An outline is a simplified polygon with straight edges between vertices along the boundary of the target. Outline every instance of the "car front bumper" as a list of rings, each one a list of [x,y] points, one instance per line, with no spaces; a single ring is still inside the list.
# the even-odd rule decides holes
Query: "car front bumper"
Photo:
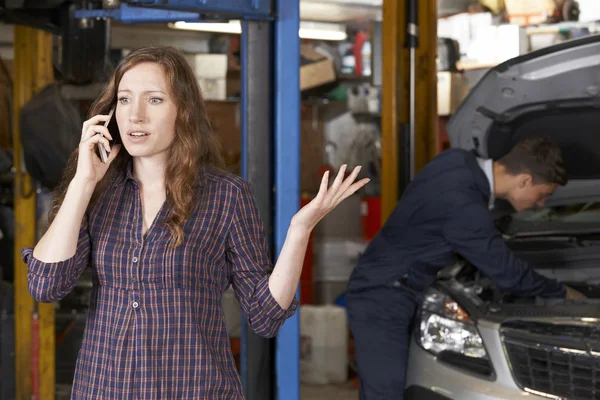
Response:
[[[495,374],[494,378],[486,378],[457,368],[439,361],[436,357],[422,348],[412,337],[407,370],[406,393],[405,400],[503,400],[507,399],[516,400],[520,399],[537,400],[560,399],[553,396],[544,396],[525,391],[516,384],[512,376],[503,348],[500,337],[498,324],[483,321],[477,326],[481,335],[494,369]]]

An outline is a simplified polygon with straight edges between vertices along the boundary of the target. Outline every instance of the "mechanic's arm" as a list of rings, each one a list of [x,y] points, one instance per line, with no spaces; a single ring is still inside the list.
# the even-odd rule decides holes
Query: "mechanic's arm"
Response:
[[[536,271],[514,255],[506,245],[505,241],[495,227],[489,212],[485,205],[464,195],[460,196],[452,196],[454,204],[443,230],[445,238],[455,252],[461,255],[480,270],[485,275],[494,281],[500,289],[524,296],[559,297],[566,297],[566,287],[558,282],[540,275]]]

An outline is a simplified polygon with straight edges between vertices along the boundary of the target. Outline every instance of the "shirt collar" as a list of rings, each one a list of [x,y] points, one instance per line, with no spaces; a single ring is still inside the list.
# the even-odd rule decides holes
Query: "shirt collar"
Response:
[[[494,207],[495,203],[494,186],[493,163],[493,159],[487,159],[477,158],[478,164],[485,174],[488,180],[490,188],[490,195],[489,200],[488,207],[491,211]]]
[[[134,177],[133,174],[133,163],[132,158],[130,158],[127,163],[125,170],[124,179],[124,181],[130,181],[137,182]],[[201,171],[198,178],[198,185],[201,187],[205,186],[206,181],[206,177],[207,169],[204,165],[201,167]]]

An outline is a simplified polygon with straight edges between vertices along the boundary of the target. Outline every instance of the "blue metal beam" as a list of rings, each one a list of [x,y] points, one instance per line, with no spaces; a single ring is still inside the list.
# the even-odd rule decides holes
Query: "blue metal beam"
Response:
[[[126,4],[121,4],[119,8],[111,9],[102,9],[80,10],[74,11],[75,18],[108,18],[120,21],[124,23],[150,23],[180,21],[191,22],[199,21],[201,15],[197,12],[192,12],[168,10],[144,7],[133,7]]]
[[[204,13],[213,13],[241,15],[251,17],[269,17],[271,14],[271,0],[166,0],[166,2],[163,0],[129,0],[132,4],[155,5],[162,8],[187,9]]]
[[[113,9],[87,10],[80,10],[75,14],[75,18],[111,18],[129,23],[157,22],[180,21],[178,20],[196,21],[201,17],[197,14],[201,13],[204,19],[212,18],[233,19],[262,20],[272,19],[271,6],[271,0],[129,0],[119,8]],[[190,15],[179,13],[188,11]]]
[[[299,23],[300,19],[299,0],[275,0],[278,18],[275,22],[274,68],[275,82],[274,86],[275,102],[275,192],[275,246],[278,258],[286,237],[291,218],[299,210],[300,194],[300,89],[300,54]],[[276,400],[300,400],[299,377],[299,311],[285,322],[277,338],[276,347],[276,369],[277,388]]]

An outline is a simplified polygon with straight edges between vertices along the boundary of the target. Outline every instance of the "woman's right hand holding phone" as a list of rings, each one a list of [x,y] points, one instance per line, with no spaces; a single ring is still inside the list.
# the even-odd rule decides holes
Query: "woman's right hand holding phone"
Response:
[[[35,247],[33,253],[34,257],[46,263],[52,263],[70,259],[76,254],[82,222],[92,196],[97,184],[105,175],[110,165],[120,151],[120,145],[114,145],[112,151],[109,144],[112,137],[103,123],[109,120],[109,115],[96,115],[83,123],[81,140],[78,149],[78,157],[75,175],[71,181],[56,217]],[[106,149],[109,155],[106,164],[101,160],[97,152],[97,147],[99,143]]]
[[[108,121],[110,117],[107,115],[96,115],[83,123],[81,141],[79,145],[78,160],[75,177],[83,181],[88,184],[96,185],[105,175],[111,163],[116,157],[120,150],[121,146],[116,144],[111,150],[109,142],[112,138],[108,130],[105,126],[98,124]],[[97,146],[99,142],[104,147],[108,154],[108,159],[106,163],[101,160],[97,153]]]

